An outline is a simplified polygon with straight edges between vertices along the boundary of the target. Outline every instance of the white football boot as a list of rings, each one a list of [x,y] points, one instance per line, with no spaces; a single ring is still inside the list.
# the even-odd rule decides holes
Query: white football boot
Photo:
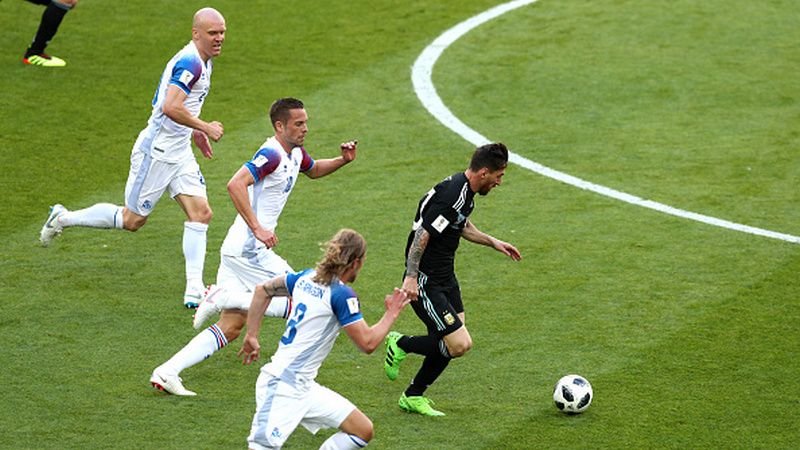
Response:
[[[171,394],[181,396],[197,396],[195,392],[187,390],[182,384],[182,379],[176,374],[171,374],[167,372],[160,367],[158,367],[153,372],[150,379],[150,382],[152,386],[161,391]]]
[[[52,206],[48,217],[40,232],[40,241],[42,245],[46,247],[50,244],[54,237],[59,235],[63,232],[63,228],[58,220],[59,217],[68,211],[62,204],[57,204]]]
[[[225,295],[224,290],[220,287],[216,285],[209,285],[207,289],[204,291],[202,301],[198,306],[193,319],[193,327],[196,329],[200,329],[206,321],[214,315],[219,313],[223,310],[221,306],[217,301],[220,297]]]

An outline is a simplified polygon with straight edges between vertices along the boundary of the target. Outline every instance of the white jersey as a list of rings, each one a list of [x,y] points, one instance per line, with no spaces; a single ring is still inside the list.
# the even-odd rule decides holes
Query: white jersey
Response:
[[[205,97],[209,93],[212,68],[211,59],[204,63],[194,43],[190,42],[167,63],[152,102],[152,112],[146,128],[141,131],[134,147],[157,160],[173,163],[193,158],[191,139],[192,128],[178,124],[164,114],[162,108],[169,85],[176,85],[188,95],[183,104],[193,117],[199,117]]]
[[[251,206],[261,226],[274,232],[280,215],[297,180],[299,173],[308,171],[313,167],[314,161],[302,147],[294,147],[288,154],[275,137],[266,140],[250,161],[244,164],[253,176],[255,183],[247,188]],[[229,229],[221,249],[221,254],[225,255],[251,258],[266,249],[265,244],[257,239],[242,217],[238,215]]]
[[[294,300],[294,309],[291,317],[287,322],[286,330],[282,336],[277,350],[273,355],[270,362],[261,369],[265,372],[302,391],[314,380],[322,363],[332,348],[341,328],[363,319],[357,295],[352,288],[335,279],[329,287],[312,281],[315,271],[308,269],[302,272],[287,274],[286,281],[289,293]]]

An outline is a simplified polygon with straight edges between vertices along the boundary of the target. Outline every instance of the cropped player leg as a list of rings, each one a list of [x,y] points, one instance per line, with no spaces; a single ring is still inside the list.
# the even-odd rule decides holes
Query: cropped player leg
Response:
[[[340,431],[330,437],[320,446],[320,450],[355,450],[363,448],[368,445],[368,441],[364,440],[355,434],[350,434]]]
[[[462,356],[472,348],[472,339],[465,325],[453,332],[443,337],[443,340],[447,347],[448,352],[452,358],[456,358]],[[463,322],[464,313],[460,313],[459,316]]]
[[[125,189],[125,203],[122,213],[123,229],[130,231],[136,231],[146,223],[148,215],[153,211],[169,184],[169,179],[174,176],[176,170],[173,164],[166,164],[155,161],[147,154],[137,149],[135,144],[130,157],[130,167]]]
[[[221,288],[213,300],[221,310],[235,310],[248,311],[253,298],[253,292],[249,291],[228,291]],[[291,299],[287,297],[273,297],[270,302],[264,316],[271,317],[288,318],[291,311]]]
[[[309,408],[316,400],[306,393],[298,391],[294,386],[282,382],[278,378],[261,371],[257,379],[255,392],[256,408],[253,418],[250,433],[247,439],[249,448],[258,450],[265,449],[279,449],[294,431],[305,415]]]
[[[206,198],[202,196],[197,196],[178,194],[175,198],[187,215],[188,221],[184,223],[183,246],[183,251],[185,258],[186,288],[184,298],[184,304],[188,307],[197,307],[200,301],[204,287],[203,278],[204,261],[206,252],[208,224],[213,214]]]
[[[90,207],[75,211],[67,211],[60,215],[57,220],[63,228],[67,228],[75,226],[108,229],[122,229],[124,225],[125,208],[115,205],[107,203],[99,203]]]
[[[439,353],[430,355],[425,357],[418,371],[405,391],[405,395],[408,397],[422,396],[429,386],[433,384],[448,366],[451,358]]]
[[[147,222],[147,217],[136,213],[126,207],[122,209],[123,224],[123,228],[126,230],[135,232],[143,226]]]
[[[240,335],[243,328],[246,323],[247,311],[238,309],[223,309],[220,314],[220,319],[216,325],[221,329],[225,336],[227,341],[230,342],[236,339]],[[271,301],[270,306],[264,316],[287,318],[289,313],[288,302],[286,297],[277,297],[274,299],[283,300],[277,302],[279,306],[284,305],[276,310],[270,311],[272,305]]]
[[[178,374],[185,369],[201,362],[228,344],[228,341],[220,328],[215,324],[195,336],[191,341],[168,360],[153,371],[151,381],[160,379],[168,381],[177,380],[177,385],[183,390]],[[170,391],[170,393],[176,394],[177,392]]]
[[[354,409],[339,427],[341,431],[333,435],[322,444],[320,450],[353,450],[365,447],[372,439],[374,435],[374,428],[370,419],[362,412],[358,409]]]
[[[40,232],[40,241],[42,245],[47,246],[51,243],[53,239],[61,234],[64,228],[76,226],[96,228],[113,229],[122,229],[124,226],[124,213],[125,209],[112,204],[102,203],[88,208],[76,211],[69,211],[63,205],[57,204],[51,207],[48,217]]]
[[[230,342],[236,339],[240,334],[246,322],[247,312],[239,310],[223,310],[220,315],[220,319],[216,324],[223,333],[227,341]]]
[[[25,53],[24,58],[28,58],[35,55],[42,55],[49,42],[55,35],[64,17],[76,4],[78,0],[63,0],[55,1],[50,2],[36,1],[33,3],[47,4],[46,8],[42,16],[38,30],[30,46]]]
[[[337,428],[341,430],[327,439],[319,448],[325,450],[348,449],[356,449],[363,448],[373,436],[373,426],[371,421],[351,402],[340,394],[316,383],[308,388],[307,398],[313,401],[300,424],[314,435],[322,428]]]

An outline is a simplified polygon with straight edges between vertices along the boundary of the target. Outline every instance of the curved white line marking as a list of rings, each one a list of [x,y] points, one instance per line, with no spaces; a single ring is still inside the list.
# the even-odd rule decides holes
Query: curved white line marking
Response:
[[[507,12],[536,2],[538,0],[516,0],[492,8],[465,21],[446,31],[425,48],[412,66],[412,81],[417,96],[428,111],[444,125],[476,146],[483,145],[491,141],[466,125],[447,108],[438,95],[431,77],[433,67],[445,49],[471,30]],[[609,197],[664,213],[697,221],[724,228],[799,244],[800,237],[736,223],[676,208],[592,183],[570,175],[547,167],[527,159],[511,151],[508,156],[511,162],[547,177]]]

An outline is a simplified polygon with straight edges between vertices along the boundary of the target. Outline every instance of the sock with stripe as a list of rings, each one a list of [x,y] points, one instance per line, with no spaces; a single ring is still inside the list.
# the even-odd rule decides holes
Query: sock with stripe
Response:
[[[355,450],[363,448],[367,446],[368,442],[362,439],[357,436],[339,431],[330,437],[320,446],[320,450]]]
[[[122,229],[123,225],[122,207],[107,203],[99,203],[90,207],[75,211],[69,211],[64,213],[57,219],[60,225],[65,228],[76,226],[85,227],[109,229]]]
[[[228,343],[222,331],[215,324],[198,334],[183,348],[179,351],[166,362],[160,366],[169,372],[177,374],[187,368],[197,364],[211,356],[212,354],[226,346]]]

